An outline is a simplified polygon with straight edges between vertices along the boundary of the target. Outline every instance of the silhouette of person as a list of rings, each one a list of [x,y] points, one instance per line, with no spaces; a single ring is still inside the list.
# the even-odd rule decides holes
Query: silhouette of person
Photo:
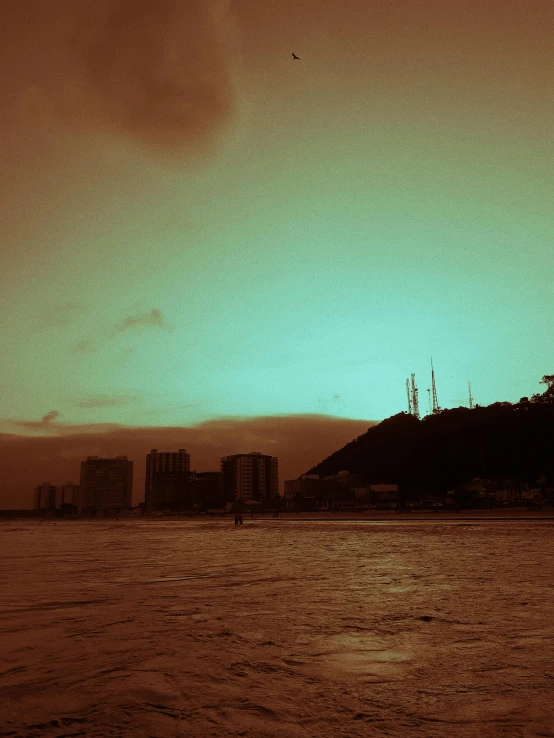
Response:
[[[239,517],[237,513],[235,516],[235,525],[238,525],[239,523]]]

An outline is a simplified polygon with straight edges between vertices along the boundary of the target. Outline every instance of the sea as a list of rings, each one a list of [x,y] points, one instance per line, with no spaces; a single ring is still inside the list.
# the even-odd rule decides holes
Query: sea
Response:
[[[554,522],[547,520],[312,521],[289,519],[247,520],[237,527],[231,519],[163,520],[84,520],[5,521],[0,524],[0,736],[35,738],[80,736],[314,738],[385,736],[433,738],[554,737]]]

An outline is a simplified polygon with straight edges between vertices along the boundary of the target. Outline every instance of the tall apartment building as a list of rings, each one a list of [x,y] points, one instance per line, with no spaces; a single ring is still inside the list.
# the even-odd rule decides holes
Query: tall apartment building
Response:
[[[256,452],[252,452],[248,454],[237,454],[221,458],[221,469],[223,474],[225,502],[269,502],[279,494],[278,487],[278,458]]]
[[[127,508],[132,507],[132,494],[133,462],[128,460],[126,456],[118,456],[114,458],[103,458],[96,456],[89,456],[85,461],[81,462],[80,493],[79,503],[81,508],[89,512],[107,509]]]
[[[34,491],[34,509],[37,510],[54,509],[56,506],[56,486],[52,485],[48,482],[43,482],[42,484],[37,486]]]
[[[195,503],[193,486],[191,481],[190,462],[190,454],[184,449],[180,449],[176,452],[159,452],[155,448],[146,457],[145,496],[146,509],[168,509],[177,510],[188,509]]]

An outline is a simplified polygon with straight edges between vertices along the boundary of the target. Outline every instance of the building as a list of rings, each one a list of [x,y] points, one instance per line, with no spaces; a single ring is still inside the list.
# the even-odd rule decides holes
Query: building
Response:
[[[193,484],[191,479],[190,464],[190,454],[184,449],[180,449],[176,452],[159,452],[155,448],[146,457],[145,496],[146,510],[170,509],[175,511],[190,508],[196,503]]]
[[[58,508],[64,505],[71,505],[77,510],[79,506],[79,485],[76,485],[71,482],[67,482],[63,485],[56,486],[44,481],[43,483],[35,488],[34,495],[34,504],[33,506],[35,510],[50,510]]]
[[[132,507],[132,494],[133,462],[128,460],[126,456],[118,456],[114,458],[103,458],[96,456],[89,456],[85,461],[81,462],[80,493],[79,503],[81,509],[91,513]]]
[[[398,505],[398,484],[373,484],[369,486],[370,502],[378,508],[385,509],[395,509]]]
[[[287,507],[302,512],[309,512],[321,510],[335,509],[341,497],[342,488],[335,478],[321,478],[317,475],[303,475],[302,477],[292,480],[286,480],[284,484],[285,503]]]
[[[224,495],[226,503],[257,503],[261,505],[269,505],[274,498],[279,497],[278,480],[278,458],[256,452],[245,454],[237,454],[221,458],[221,470],[223,475]]]
[[[34,510],[48,510],[55,509],[57,500],[56,499],[56,486],[52,485],[48,482],[44,482],[35,488],[34,493]]]
[[[80,509],[80,502],[79,498],[80,486],[75,484],[71,481],[69,481],[64,484],[58,486],[56,495],[57,505],[59,506],[66,505],[64,506],[70,505],[77,510]]]
[[[147,510],[168,510],[175,512],[191,510],[197,506],[196,489],[194,483],[195,472],[185,471],[160,471],[153,474]]]
[[[192,478],[192,483],[195,489],[195,497],[198,505],[205,510],[212,510],[221,509],[225,506],[224,485],[223,473],[211,471],[209,472],[196,472]]]

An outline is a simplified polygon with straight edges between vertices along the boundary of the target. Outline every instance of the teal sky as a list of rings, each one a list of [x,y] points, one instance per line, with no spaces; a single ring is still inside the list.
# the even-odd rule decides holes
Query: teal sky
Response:
[[[405,378],[414,371],[425,411],[433,357],[441,406],[467,404],[468,378],[477,403],[512,400],[537,392],[542,374],[554,372],[553,213],[553,65],[548,29],[554,19],[550,2],[444,4],[439,12],[430,3],[380,2],[353,0],[338,5],[330,2],[246,2],[229,5],[224,30],[210,14],[192,13],[212,76],[197,89],[181,84],[185,115],[198,114],[193,127],[172,125],[136,58],[143,38],[125,26],[124,44],[104,81],[112,92],[136,68],[144,100],[131,111],[138,118],[151,105],[147,124],[128,122],[105,93],[76,93],[74,110],[59,109],[60,69],[71,60],[60,30],[76,20],[58,13],[34,56],[3,82],[9,113],[5,122],[1,206],[4,237],[0,283],[2,338],[0,415],[5,430],[15,421],[37,421],[55,409],[57,424],[123,423],[136,426],[177,425],[221,417],[320,413],[358,419],[380,419],[405,409]],[[163,86],[181,63],[171,15],[161,17],[144,52],[161,55],[164,66],[153,81]],[[25,47],[14,42],[8,50],[14,71]],[[143,0],[135,6],[150,18],[156,4]],[[191,63],[191,78],[205,73]]]

